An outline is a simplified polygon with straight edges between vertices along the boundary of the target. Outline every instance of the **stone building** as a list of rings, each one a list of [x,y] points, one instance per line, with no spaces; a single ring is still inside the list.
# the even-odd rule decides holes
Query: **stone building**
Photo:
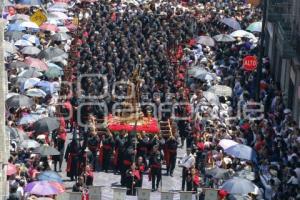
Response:
[[[281,88],[284,92],[284,99],[286,104],[293,112],[294,119],[300,124],[300,0],[267,0],[268,2],[266,27],[265,54],[269,57],[271,66],[272,74],[276,82],[280,83]]]

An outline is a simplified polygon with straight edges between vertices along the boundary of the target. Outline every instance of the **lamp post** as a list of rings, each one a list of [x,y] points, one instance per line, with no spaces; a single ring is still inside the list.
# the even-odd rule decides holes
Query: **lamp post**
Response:
[[[259,102],[260,100],[260,82],[262,77],[263,59],[265,51],[264,50],[265,34],[266,20],[267,16],[268,0],[263,0],[262,4],[263,8],[263,12],[262,27],[260,38],[260,42],[259,57],[259,62],[257,70],[256,81],[256,101]]]

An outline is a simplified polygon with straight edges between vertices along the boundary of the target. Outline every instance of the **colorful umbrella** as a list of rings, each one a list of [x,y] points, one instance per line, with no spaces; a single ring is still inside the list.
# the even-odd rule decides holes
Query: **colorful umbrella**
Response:
[[[42,172],[39,176],[38,174],[38,180],[45,181],[51,181],[61,183],[63,183],[63,181],[60,175],[57,173],[53,171],[46,171]]]
[[[19,31],[13,31],[9,32],[5,32],[5,39],[10,40],[8,41],[14,40],[12,41],[16,41],[18,40],[23,38],[21,37],[25,34],[23,32]]]
[[[24,47],[21,51],[22,54],[29,55],[38,55],[41,51],[39,48],[31,46],[32,47],[28,46],[26,47]]]
[[[40,27],[41,30],[51,31],[56,32],[58,32],[58,29],[56,25],[51,24],[47,23],[43,23]]]
[[[215,41],[209,36],[199,36],[197,39],[197,43],[200,44],[207,46],[211,46],[211,47],[215,46]]]
[[[235,145],[230,147],[226,149],[224,149],[225,153],[226,153],[234,157],[239,158],[245,160],[247,160],[256,162],[257,160],[257,155],[255,151],[250,147],[246,145],[242,144],[237,144]]]
[[[28,115],[24,115],[18,122],[19,125],[30,124],[34,123],[35,122],[41,118],[40,115],[32,114],[26,114]]]
[[[30,42],[26,40],[21,39],[15,42],[15,46],[19,46],[24,47],[28,46],[32,46],[34,45]]]
[[[42,51],[41,52],[38,56],[39,58],[43,58],[47,60],[51,60],[57,57],[62,57],[67,58],[67,56],[65,52],[61,49],[54,47],[50,47]]]
[[[246,30],[253,32],[261,32],[262,30],[262,22],[261,21],[259,22],[255,22],[249,25]]]
[[[50,14],[54,16],[59,19],[64,20],[65,20],[69,19],[68,15],[64,14],[66,13],[60,12],[51,12]]]
[[[39,0],[19,0],[18,3],[19,4],[27,5],[34,6],[41,5],[41,1]]]
[[[229,148],[240,143],[235,142],[234,140],[227,139],[223,139],[221,140],[220,141],[218,145],[222,147],[224,150]]]
[[[221,189],[223,189],[229,193],[232,194],[245,194],[252,193],[257,194],[259,193],[259,189],[255,184],[250,181],[246,179],[235,177],[231,179],[230,179],[225,182],[224,183],[221,187]]]
[[[228,96],[228,97],[232,96],[232,88],[228,86],[224,85],[215,85],[211,87],[210,87],[208,91],[209,91],[217,95],[218,96],[226,96],[224,97]]]
[[[215,178],[220,179],[229,178],[230,174],[229,176],[229,171],[226,169],[221,168],[217,167],[216,167],[214,168],[213,168],[205,170],[205,174],[208,175],[209,175]]]
[[[43,146],[38,147],[33,150],[33,153],[38,154],[40,154],[42,156],[47,156],[60,155],[60,152],[56,149],[50,146],[46,145],[41,145]]]
[[[15,174],[16,174],[17,171],[16,166],[10,163],[8,163],[7,168],[7,175],[9,176]]]
[[[240,24],[239,23],[235,18],[225,18],[221,19],[221,22],[232,28],[236,30],[240,30],[241,28]]]
[[[47,76],[49,78],[53,78],[62,76],[64,73],[62,69],[57,69],[59,68],[51,67],[53,68],[48,68],[50,69],[45,72],[45,76]]]
[[[13,54],[17,52],[17,50],[15,46],[13,46],[15,45],[11,43],[6,41],[3,41],[3,47],[5,51],[6,52],[10,54]]]
[[[34,140],[28,139],[29,140],[24,140],[21,144],[20,146],[25,149],[32,149],[36,148],[40,146],[40,142],[39,144],[38,142]]]
[[[22,36],[22,38],[28,41],[29,41],[34,44],[39,45],[40,43],[39,38],[37,36],[28,34],[26,34]]]
[[[52,83],[48,81],[41,81],[36,84],[34,85],[37,87],[41,89],[47,93],[48,94],[52,94],[54,91],[54,87],[53,83]]]
[[[66,27],[64,26],[59,26],[58,28],[60,33],[61,32],[66,33],[71,31]]]
[[[43,196],[56,195],[62,193],[61,188],[58,187],[57,184],[52,183],[54,182],[44,181],[35,181],[30,183],[25,187],[24,191],[28,193]]]
[[[30,67],[35,68],[39,70],[44,71],[48,70],[48,68],[47,64],[40,60],[35,58],[30,57],[26,57],[24,61],[24,62],[30,66]]]
[[[30,68],[32,69],[24,70],[19,74],[18,75],[19,78],[30,78],[39,77],[43,75],[41,72],[40,72],[35,68]]]
[[[37,83],[41,81],[39,78],[31,78],[27,79],[24,83],[23,88],[25,91],[26,89],[33,88]]]
[[[55,41],[65,41],[71,39],[71,38],[68,34],[64,33],[59,32],[61,33],[57,33],[52,36],[52,39]]]
[[[25,107],[31,107],[34,103],[32,99],[24,95],[16,95],[11,97],[6,100],[6,105],[11,108],[12,107],[16,108]]]
[[[213,39],[214,39],[218,42],[234,42],[235,40],[235,38],[229,35],[225,34],[220,34],[213,37]]]
[[[6,94],[6,100],[11,97],[13,96],[20,95],[19,93],[10,92]]]
[[[11,20],[17,20],[30,21],[30,16],[23,14],[17,14],[13,16]]]
[[[17,31],[22,31],[26,30],[26,28],[21,26],[20,27],[20,23],[15,23],[13,24],[9,24],[7,28],[8,32]]]
[[[19,25],[22,27],[35,29],[39,29],[39,26],[35,23],[30,21],[26,21],[24,22],[23,22]]]
[[[9,64],[10,69],[11,68],[29,68],[29,66],[25,63],[20,61],[16,61]]]
[[[230,34],[230,35],[234,37],[243,37],[251,39],[256,39],[255,35],[251,33],[244,30],[237,30],[233,32]]]
[[[43,90],[36,88],[32,88],[34,89],[30,89],[25,92],[26,95],[32,97],[45,97],[47,95]]]

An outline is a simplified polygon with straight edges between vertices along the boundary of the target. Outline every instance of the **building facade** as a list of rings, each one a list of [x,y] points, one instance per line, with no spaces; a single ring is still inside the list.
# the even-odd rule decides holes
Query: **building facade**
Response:
[[[284,93],[284,100],[286,104],[293,112],[294,119],[300,124],[300,0],[268,0],[266,28],[265,29],[266,37],[265,50],[266,56],[268,56],[270,60],[272,74],[276,82],[280,83],[280,85]]]

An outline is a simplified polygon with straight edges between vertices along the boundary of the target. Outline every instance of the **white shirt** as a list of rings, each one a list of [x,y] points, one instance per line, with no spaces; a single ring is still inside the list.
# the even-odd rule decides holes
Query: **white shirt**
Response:
[[[195,158],[193,154],[188,154],[190,155],[185,154],[184,156],[180,161],[180,165],[186,168],[191,168],[195,163]]]

